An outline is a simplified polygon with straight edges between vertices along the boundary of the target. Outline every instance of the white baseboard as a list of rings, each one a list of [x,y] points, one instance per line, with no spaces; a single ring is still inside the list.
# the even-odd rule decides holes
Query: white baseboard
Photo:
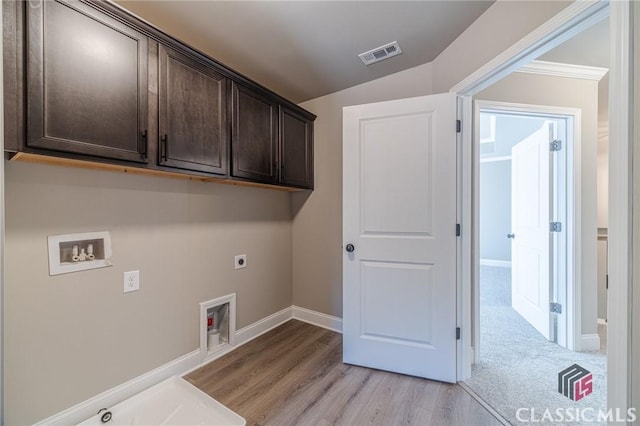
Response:
[[[300,307],[293,305],[293,318],[305,322],[340,333],[342,333],[342,318],[337,317]]]
[[[195,350],[172,361],[93,397],[78,404],[42,421],[38,422],[34,426],[70,425],[79,423],[93,416],[102,408],[108,408],[170,377],[181,374],[185,371],[189,370],[200,363],[200,350]]]
[[[296,306],[290,306],[243,328],[235,332],[235,345],[226,347],[212,355],[202,362],[200,350],[195,350],[163,365],[104,392],[37,423],[33,426],[48,426],[77,424],[96,414],[102,408],[109,408],[138,393],[174,375],[183,376],[198,368],[219,358],[265,333],[279,326],[293,318],[321,327],[342,333],[342,319]]]
[[[240,346],[277,327],[292,318],[292,307],[288,307],[284,309],[268,316],[241,329],[236,332],[235,347]]]
[[[482,266],[488,266],[499,267],[510,268],[511,266],[511,261],[506,260],[488,259],[480,259],[479,264]]]
[[[583,334],[581,337],[581,341],[580,352],[600,351],[600,338],[598,334]]]

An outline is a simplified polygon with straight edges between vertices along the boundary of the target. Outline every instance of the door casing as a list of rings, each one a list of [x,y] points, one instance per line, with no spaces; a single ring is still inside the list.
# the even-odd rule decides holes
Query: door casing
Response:
[[[556,215],[554,220],[563,221],[563,232],[560,234],[564,244],[558,247],[557,260],[566,266],[566,273],[556,271],[566,276],[567,287],[561,290],[556,300],[563,305],[563,312],[557,318],[559,324],[557,342],[571,350],[580,350],[581,330],[581,312],[580,308],[581,287],[574,284],[581,282],[581,233],[575,230],[579,230],[582,222],[580,208],[575,208],[578,202],[576,195],[581,193],[581,182],[578,178],[581,174],[581,134],[582,122],[580,109],[493,101],[476,100],[474,104],[474,164],[475,170],[474,191],[479,201],[479,115],[481,110],[486,111],[508,113],[516,113],[567,120],[567,140],[564,147],[567,162],[565,175],[569,180],[566,193],[562,192],[558,195],[566,200],[564,204],[566,211],[556,213],[566,217],[561,219]],[[479,311],[479,298],[475,296],[479,293],[479,265],[476,261],[474,271],[473,294],[472,298],[474,310],[472,331],[473,335],[474,347],[478,347],[480,340]],[[479,202],[474,205],[475,216],[479,215]]]
[[[611,52],[609,113],[610,119],[610,165],[615,166],[615,173],[610,173],[609,206],[610,211],[609,244],[610,288],[608,303],[610,313],[608,320],[607,406],[615,408],[624,413],[629,407],[633,407],[632,401],[640,401],[640,392],[633,396],[631,378],[640,374],[640,370],[632,367],[632,340],[629,331],[632,327],[632,298],[634,286],[640,293],[640,281],[633,275],[633,211],[634,199],[631,191],[633,179],[633,138],[634,108],[632,104],[633,60],[633,20],[634,4],[628,0],[609,2],[602,0],[593,2],[574,2],[548,21],[450,89],[461,97],[459,106],[462,119],[462,151],[460,160],[462,224],[463,230],[461,245],[461,260],[458,264],[458,287],[460,291],[458,301],[459,322],[463,328],[462,337],[458,344],[458,377],[460,381],[470,376],[474,350],[471,333],[472,317],[473,271],[476,266],[478,220],[472,209],[477,195],[473,193],[474,172],[472,153],[473,132],[472,125],[473,110],[472,97],[531,60],[550,50],[606,17],[610,17]]]

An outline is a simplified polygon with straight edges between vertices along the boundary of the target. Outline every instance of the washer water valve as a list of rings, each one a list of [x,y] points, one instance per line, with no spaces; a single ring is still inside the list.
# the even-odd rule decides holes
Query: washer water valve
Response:
[[[94,260],[95,258],[93,247],[93,244],[88,244],[86,248],[86,253],[85,248],[81,248],[79,253],[79,245],[73,245],[72,250],[72,261],[75,262],[81,261]]]

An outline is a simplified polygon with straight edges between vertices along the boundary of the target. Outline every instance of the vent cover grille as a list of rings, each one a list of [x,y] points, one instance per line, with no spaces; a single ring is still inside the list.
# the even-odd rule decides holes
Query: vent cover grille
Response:
[[[357,56],[362,60],[365,65],[369,65],[392,57],[401,54],[402,52],[396,40],[385,45],[360,54]]]

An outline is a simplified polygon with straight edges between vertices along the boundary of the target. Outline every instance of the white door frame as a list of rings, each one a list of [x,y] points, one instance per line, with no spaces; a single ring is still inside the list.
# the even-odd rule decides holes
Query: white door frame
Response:
[[[461,251],[462,258],[459,264],[459,323],[464,328],[459,344],[458,379],[463,380],[470,376],[474,350],[473,334],[464,330],[471,330],[474,311],[472,303],[474,272],[477,268],[478,238],[478,219],[474,212],[477,196],[473,191],[474,174],[478,168],[473,165],[472,96],[493,84],[531,60],[557,46],[605,17],[610,16],[611,52],[610,83],[610,168],[609,207],[610,211],[609,242],[610,287],[608,304],[612,308],[608,324],[608,407],[617,408],[624,412],[631,406],[631,341],[628,331],[632,329],[630,304],[633,285],[632,194],[633,163],[633,114],[630,91],[633,67],[633,5],[629,0],[601,1],[576,1],[449,90],[461,96],[460,108],[462,120],[461,176],[462,180],[461,209],[462,230]],[[640,279],[635,283],[640,288]]]
[[[566,199],[566,209],[562,236],[566,246],[561,254],[562,260],[566,265],[566,277],[567,287],[558,301],[563,304],[563,313],[558,316],[559,323],[562,322],[562,329],[567,331],[559,333],[558,344],[573,350],[580,350],[581,332],[581,286],[574,285],[581,282],[581,233],[575,231],[581,229],[581,208],[573,208],[580,205],[581,183],[581,127],[581,109],[494,101],[476,100],[474,104],[474,154],[473,163],[476,170],[472,184],[474,193],[478,196],[474,199],[479,200],[479,169],[480,159],[479,154],[480,110],[487,110],[508,113],[519,113],[554,118],[572,118],[572,127],[567,129],[569,140],[562,149],[566,149],[567,162],[565,174],[572,182],[565,194],[562,190],[559,196]],[[480,335],[479,297],[475,297],[479,292],[479,264],[474,273],[472,302],[474,307],[472,338],[475,347],[479,347]],[[474,215],[479,216],[479,202],[474,204]]]
[[[4,173],[4,161],[0,159],[0,267],[0,361],[0,425],[4,423],[4,347],[3,343],[4,339],[4,308],[4,255],[5,228],[4,189],[5,184]],[[3,65],[0,61],[0,153],[4,153],[4,123],[3,80]],[[3,54],[3,46],[0,42],[0,59]],[[2,20],[2,3],[0,3],[0,23]]]

